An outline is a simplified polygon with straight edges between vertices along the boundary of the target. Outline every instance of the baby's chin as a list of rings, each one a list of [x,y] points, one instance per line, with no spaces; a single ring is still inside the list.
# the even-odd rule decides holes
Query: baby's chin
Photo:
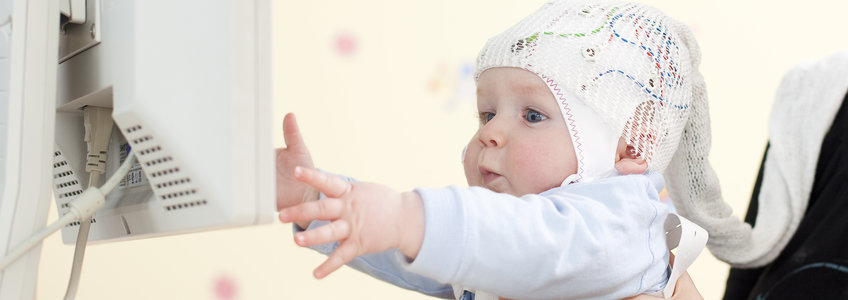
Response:
[[[492,191],[498,193],[508,194],[516,197],[520,197],[530,193],[521,193],[515,192],[510,188],[505,188],[494,186],[493,187],[487,186],[481,183],[469,183],[469,187],[479,187],[487,189]]]

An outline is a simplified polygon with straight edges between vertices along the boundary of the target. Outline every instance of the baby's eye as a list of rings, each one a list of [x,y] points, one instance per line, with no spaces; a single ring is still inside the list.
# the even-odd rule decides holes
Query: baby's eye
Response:
[[[495,114],[493,113],[487,112],[483,112],[479,114],[479,118],[481,123],[484,124],[488,123],[490,121],[494,118]]]
[[[526,112],[526,113],[524,117],[528,122],[534,123],[542,121],[548,119],[548,117],[542,114],[537,111],[531,109]]]

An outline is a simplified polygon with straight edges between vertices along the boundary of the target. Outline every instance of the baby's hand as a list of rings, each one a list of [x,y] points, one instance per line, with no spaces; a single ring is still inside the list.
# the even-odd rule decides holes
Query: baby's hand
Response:
[[[312,169],[296,167],[293,172],[294,178],[313,187],[327,195],[326,199],[304,203],[280,210],[280,220],[284,222],[299,222],[317,220],[329,220],[329,224],[310,230],[295,234],[295,242],[302,247],[339,241],[339,246],[314,272],[314,276],[319,279],[324,277],[360,255],[379,252],[397,247],[403,254],[412,259],[416,257],[422,243],[424,232],[424,214],[420,196],[414,192],[399,193],[383,185],[363,182],[351,183],[340,178],[322,173]]]
[[[304,195],[308,188],[307,185],[294,179],[292,176],[293,169],[297,166],[301,166],[313,168],[313,161],[299,131],[294,114],[290,113],[285,116],[283,124],[284,137],[286,148],[282,148],[276,149],[276,165],[277,173],[276,177],[277,199],[277,210],[295,205],[304,202]],[[307,223],[301,225],[308,225]]]

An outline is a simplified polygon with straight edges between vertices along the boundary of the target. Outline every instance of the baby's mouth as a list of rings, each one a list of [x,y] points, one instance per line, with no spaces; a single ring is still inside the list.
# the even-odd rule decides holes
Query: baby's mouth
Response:
[[[480,167],[479,170],[482,176],[484,186],[493,183],[491,182],[503,176],[498,173],[492,171],[485,167]]]

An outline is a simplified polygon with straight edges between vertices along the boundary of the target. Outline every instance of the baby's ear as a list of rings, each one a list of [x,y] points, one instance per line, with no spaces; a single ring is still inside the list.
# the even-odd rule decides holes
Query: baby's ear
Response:
[[[647,170],[648,166],[646,160],[641,157],[636,155],[635,149],[632,146],[625,144],[622,138],[619,143],[614,167],[621,175],[644,174]]]
[[[644,174],[647,170],[647,163],[644,159],[638,158],[634,159],[628,158],[623,158],[616,162],[614,166],[619,173],[623,175],[640,174]]]

